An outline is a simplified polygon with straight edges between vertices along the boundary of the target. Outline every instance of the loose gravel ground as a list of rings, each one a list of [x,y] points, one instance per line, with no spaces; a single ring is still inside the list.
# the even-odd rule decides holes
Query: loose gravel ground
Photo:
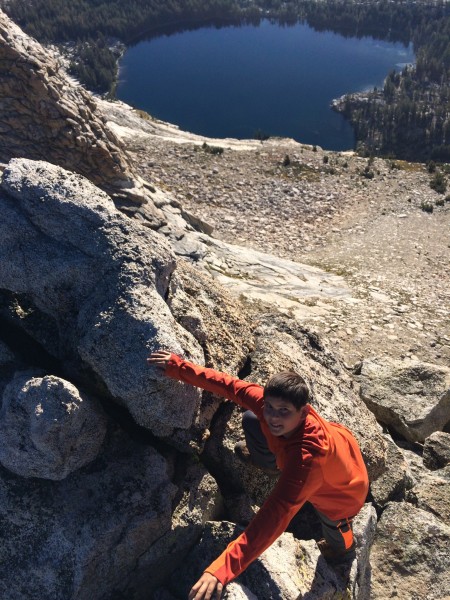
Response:
[[[262,142],[248,141],[207,140],[207,147],[202,147],[203,139],[175,130],[168,136],[169,125],[159,132],[156,125],[155,135],[129,138],[128,145],[141,175],[163,189],[170,191],[185,208],[214,227],[214,237],[324,269],[344,276],[353,293],[354,303],[330,300],[332,317],[317,317],[308,324],[326,336],[333,347],[350,366],[368,356],[389,355],[397,358],[412,357],[440,364],[450,364],[450,202],[429,187],[431,176],[424,165],[381,159],[369,160],[350,153],[328,152],[288,140],[272,139]],[[433,212],[423,211],[424,204],[431,205]],[[217,147],[223,148],[223,154],[214,153]],[[307,300],[314,305],[314,297]]]

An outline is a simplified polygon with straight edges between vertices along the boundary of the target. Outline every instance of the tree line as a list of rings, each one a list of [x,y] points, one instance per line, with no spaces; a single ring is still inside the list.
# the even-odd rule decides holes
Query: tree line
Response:
[[[126,0],[69,0],[32,0],[0,0],[0,6],[22,29],[42,43],[54,43],[62,45],[71,42],[68,49],[72,58],[70,71],[80,82],[93,91],[103,93],[110,91],[117,75],[117,53],[114,48],[114,41],[118,40],[127,45],[149,32],[158,30],[168,26],[192,22],[238,19],[243,13],[235,0]]]
[[[234,16],[239,13],[239,6],[235,0],[126,0],[73,0],[69,2],[61,0],[3,0],[0,4],[5,12],[28,33],[41,41],[53,42],[82,41],[94,40],[99,35],[117,38],[126,43],[149,30],[169,24],[189,20]]]
[[[400,72],[393,71],[386,77],[383,88],[364,95],[350,95],[346,97],[340,108],[354,127],[359,150],[364,153],[388,156],[394,156],[408,160],[433,160],[450,163],[450,17],[444,13],[440,17],[421,22],[412,32],[412,38],[416,55],[416,66],[407,66]]]

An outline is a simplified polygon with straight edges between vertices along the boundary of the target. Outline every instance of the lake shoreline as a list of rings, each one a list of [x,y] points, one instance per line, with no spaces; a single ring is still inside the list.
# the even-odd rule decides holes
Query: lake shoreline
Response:
[[[355,138],[352,126],[343,116],[330,109],[333,100],[350,90],[382,83],[385,73],[399,62],[403,62],[412,49],[368,38],[346,38],[331,32],[318,32],[306,24],[283,27],[269,19],[262,19],[259,25],[250,24],[220,28],[206,27],[165,37],[154,37],[129,48],[120,62],[116,98],[165,121],[197,134],[217,138],[259,139],[272,136],[292,138],[301,143],[316,145],[337,151],[355,149]],[[341,65],[351,65],[344,72]]]

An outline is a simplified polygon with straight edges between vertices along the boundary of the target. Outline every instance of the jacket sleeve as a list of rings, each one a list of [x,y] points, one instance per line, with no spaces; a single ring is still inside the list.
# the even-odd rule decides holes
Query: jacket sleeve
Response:
[[[206,368],[184,360],[175,354],[171,354],[165,373],[169,377],[203,389],[233,401],[246,409],[251,409],[259,418],[262,414],[263,386],[247,382],[210,368]]]
[[[301,507],[322,483],[322,472],[320,467],[309,454],[303,461],[299,458],[289,460],[276,486],[248,527],[238,538],[230,543],[225,550],[205,571],[215,576],[224,585],[230,582],[246,569],[248,565],[265,551],[286,529],[291,520]]]

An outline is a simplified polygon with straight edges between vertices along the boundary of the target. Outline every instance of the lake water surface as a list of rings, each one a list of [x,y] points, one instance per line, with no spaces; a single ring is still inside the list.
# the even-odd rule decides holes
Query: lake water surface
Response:
[[[330,109],[331,100],[344,94],[382,86],[384,78],[393,69],[401,69],[404,64],[415,62],[412,47],[366,38],[346,38],[331,32],[318,32],[303,23],[287,27],[265,21],[258,26],[233,26],[221,28],[207,27],[143,41],[128,49],[121,62],[117,98],[148,112],[155,117],[178,125],[184,130],[212,137],[252,138],[257,130],[271,135],[291,137],[300,142],[319,145],[330,150],[352,149],[354,144],[352,128],[341,116]]]

